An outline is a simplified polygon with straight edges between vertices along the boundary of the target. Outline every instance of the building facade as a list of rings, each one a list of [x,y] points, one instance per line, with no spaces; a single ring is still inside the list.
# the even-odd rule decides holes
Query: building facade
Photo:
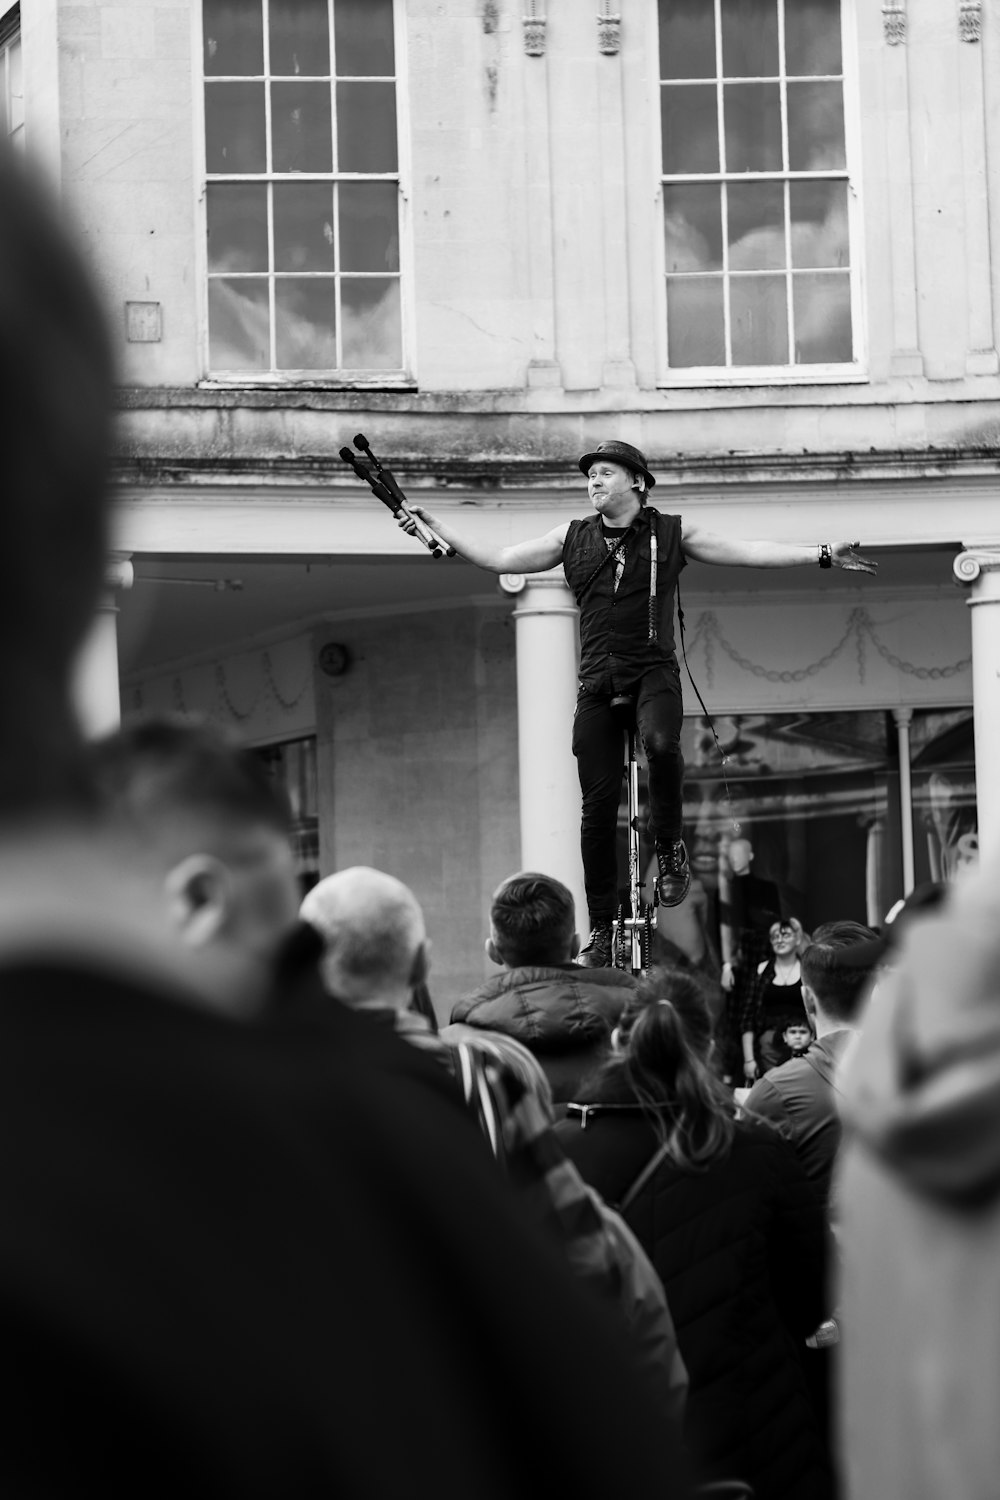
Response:
[[[658,479],[653,503],[716,531],[810,542],[851,537],[880,560],[878,579],[808,568],[776,572],[689,566],[681,579],[688,661],[719,738],[688,688],[686,824],[696,872],[712,892],[736,827],[806,927],[843,915],[874,920],[919,879],[947,878],[1000,834],[1000,515],[996,495],[1000,438],[1000,13],[992,0],[631,0],[583,7],[570,0],[298,0],[45,0],[0,11],[5,127],[58,185],[99,281],[118,342],[117,551],[106,607],[81,666],[81,708],[95,728],[123,713],[165,709],[213,716],[262,749],[297,801],[304,874],[368,862],[412,885],[428,913],[442,1005],[482,978],[489,893],[507,872],[529,865],[563,876],[583,902],[570,731],[576,687],[576,611],[560,575],[498,580],[456,559],[435,559],[404,534],[337,455],[362,432],[414,499],[477,536],[521,541],[587,509],[578,455],[610,435],[641,447]]]

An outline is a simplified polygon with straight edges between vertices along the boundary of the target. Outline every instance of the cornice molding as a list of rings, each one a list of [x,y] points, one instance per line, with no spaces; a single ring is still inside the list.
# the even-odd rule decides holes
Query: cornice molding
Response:
[[[655,499],[666,490],[687,487],[899,483],[1000,477],[1000,445],[966,448],[927,448],[874,452],[679,454],[650,455],[650,465],[659,481]],[[116,488],[149,491],[210,490],[223,499],[227,490],[252,486],[268,494],[285,489],[305,497],[316,491],[352,494],[358,491],[357,480],[334,455],[276,456],[181,457],[133,453],[120,455],[113,461],[112,476]],[[461,490],[485,497],[520,492],[580,492],[580,479],[575,457],[562,460],[480,456],[407,456],[394,453],[392,466],[402,486],[420,490]]]

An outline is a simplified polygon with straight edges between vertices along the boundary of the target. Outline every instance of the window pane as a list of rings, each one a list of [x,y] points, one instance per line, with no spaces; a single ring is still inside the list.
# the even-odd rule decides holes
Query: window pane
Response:
[[[795,0],[792,4],[785,2],[785,40],[786,74],[790,76],[840,74],[842,70],[840,0]]]
[[[726,170],[730,172],[753,172],[780,171],[782,167],[782,149],[779,84],[731,84],[724,87]]]
[[[725,343],[723,297],[723,279],[719,277],[667,278],[668,358],[671,368],[725,365]]]
[[[756,182],[752,184],[732,184],[727,187],[729,264],[731,270],[783,269],[786,264],[784,214],[784,188],[781,182]]]
[[[342,337],[344,367],[358,369],[399,369],[402,363],[399,281],[395,278],[344,278],[341,282]]]
[[[358,183],[344,182],[339,189],[340,243],[340,266],[343,271],[399,271],[397,189],[396,183]]]
[[[798,267],[845,267],[849,265],[849,242],[847,196],[847,183],[842,181],[795,181],[790,184],[790,201],[792,264]]]
[[[328,172],[332,170],[330,87],[327,83],[298,83],[284,82],[271,84],[271,112],[273,168],[274,172]]]
[[[788,130],[790,169],[795,171],[837,169],[846,167],[842,89],[840,82],[815,82],[811,83],[788,83],[787,88]]]
[[[853,357],[850,285],[848,272],[797,274],[793,277],[793,301],[795,321],[795,363],[850,363]]]
[[[732,360],[734,365],[776,365],[789,363],[785,277],[775,276],[735,276],[730,280],[730,305]]]
[[[694,85],[680,86],[664,86],[661,91],[661,115],[663,172],[668,175],[718,172],[719,163],[717,97],[715,86]]]
[[[20,38],[11,44],[9,51],[10,130],[13,135],[24,123],[24,94],[22,60],[22,46]]]
[[[903,889],[898,834],[888,833],[885,820],[894,818],[900,797],[882,711],[762,714],[746,714],[722,720],[734,744],[725,772],[717,764],[698,768],[698,744],[706,728],[697,715],[685,719],[681,743],[688,767],[697,767],[684,778],[684,822],[691,864],[709,893],[708,911],[718,910],[714,898],[735,818],[746,831],[754,848],[753,875],[775,888],[780,911],[797,916],[809,932],[833,912],[844,919],[880,923]],[[760,933],[746,928],[746,943],[767,943],[767,915]],[[797,664],[800,659],[790,646],[781,659]],[[718,942],[717,917],[712,917],[712,930]]]
[[[268,284],[266,278],[247,278],[235,280],[209,278],[209,321],[210,365],[216,370],[254,372],[269,369],[269,342]]]
[[[715,19],[713,5],[700,0],[659,0],[660,79],[695,78],[716,78]]]
[[[722,240],[721,187],[715,184],[671,184],[664,187],[664,223],[666,258],[667,272],[720,270],[722,266]]]
[[[724,77],[776,77],[779,70],[777,0],[721,0],[722,57]]]
[[[206,75],[259,75],[263,73],[263,35],[261,0],[203,0],[204,71]]]
[[[330,73],[329,32],[327,0],[269,0],[270,75],[326,75]]]
[[[208,172],[229,173],[263,173],[266,169],[264,83],[237,82],[205,84],[206,137],[206,164]]]
[[[336,68],[339,76],[393,76],[395,72],[394,54],[392,0],[334,0],[334,19]]]
[[[226,184],[209,184],[207,192],[208,266],[209,272],[268,272],[267,189],[265,184]]]
[[[337,84],[338,169],[343,172],[394,172],[397,166],[395,87],[393,83],[348,82]]]
[[[274,183],[274,254],[276,271],[293,271],[332,272],[335,268],[334,250],[333,189],[330,183]]]
[[[335,324],[335,281],[333,277],[308,279],[278,278],[275,283],[276,364],[279,369],[333,370],[337,367]]]

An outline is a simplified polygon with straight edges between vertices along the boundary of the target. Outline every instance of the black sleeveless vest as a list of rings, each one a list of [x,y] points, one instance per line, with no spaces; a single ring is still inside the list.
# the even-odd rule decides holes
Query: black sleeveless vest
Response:
[[[646,505],[640,513],[625,541],[625,566],[618,588],[614,590],[615,562],[610,561],[593,577],[608,551],[599,515],[570,523],[563,550],[564,573],[580,610],[580,686],[591,691],[628,691],[650,667],[675,663],[673,622],[676,582],[686,561],[682,551],[680,517],[663,515]],[[658,640],[652,644],[648,641],[648,608],[651,563],[650,526],[657,526],[658,560],[657,568]]]

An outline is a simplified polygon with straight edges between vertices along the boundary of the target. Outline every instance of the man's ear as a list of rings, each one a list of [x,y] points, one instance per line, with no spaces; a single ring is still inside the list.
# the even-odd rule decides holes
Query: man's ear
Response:
[[[581,949],[581,939],[578,932],[574,932],[570,941],[569,948],[569,960],[572,961],[576,959]]]
[[[500,967],[504,967],[504,962],[491,934],[485,941],[485,951],[491,962]]]
[[[811,989],[804,980],[802,980],[801,989],[803,1004],[806,1014],[815,1029],[816,1011],[817,1005],[815,993]]]
[[[232,909],[233,893],[230,873],[222,862],[210,855],[196,854],[187,857],[171,869],[166,876],[165,885],[170,919],[181,941],[192,947],[202,947],[215,940],[226,923]]]

